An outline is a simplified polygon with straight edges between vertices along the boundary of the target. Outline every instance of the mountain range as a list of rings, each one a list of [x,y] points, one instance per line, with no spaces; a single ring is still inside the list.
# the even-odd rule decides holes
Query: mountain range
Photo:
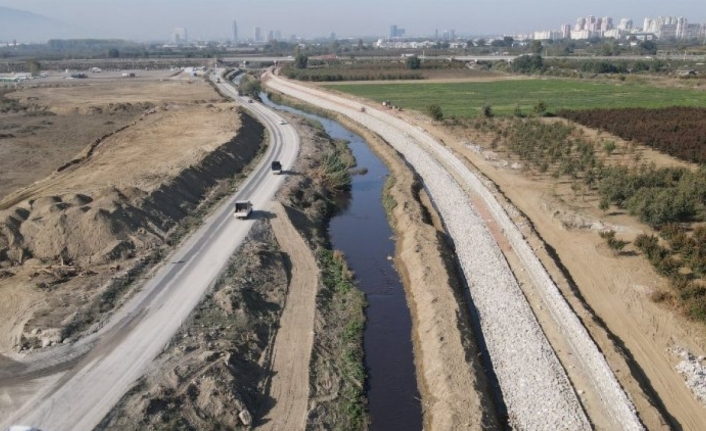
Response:
[[[80,29],[74,26],[40,15],[29,12],[0,6],[0,41],[9,42],[15,40],[18,42],[43,42],[49,39],[79,37],[82,33]]]

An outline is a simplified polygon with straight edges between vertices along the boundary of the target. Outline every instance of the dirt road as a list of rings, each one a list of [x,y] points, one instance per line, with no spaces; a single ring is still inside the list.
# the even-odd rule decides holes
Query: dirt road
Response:
[[[269,383],[269,394],[274,404],[263,407],[270,410],[264,414],[258,429],[275,431],[302,430],[305,426],[309,393],[309,366],[313,337],[316,297],[319,281],[317,264],[310,249],[292,224],[281,203],[273,202],[270,207],[274,214],[271,224],[280,248],[288,256],[291,273],[288,294],[284,310],[282,314],[271,357],[271,379]]]

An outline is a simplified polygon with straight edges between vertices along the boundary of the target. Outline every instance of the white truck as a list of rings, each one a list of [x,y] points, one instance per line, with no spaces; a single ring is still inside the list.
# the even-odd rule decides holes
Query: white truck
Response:
[[[247,219],[251,215],[252,211],[252,206],[251,202],[246,200],[236,201],[234,209],[234,217],[241,219]]]

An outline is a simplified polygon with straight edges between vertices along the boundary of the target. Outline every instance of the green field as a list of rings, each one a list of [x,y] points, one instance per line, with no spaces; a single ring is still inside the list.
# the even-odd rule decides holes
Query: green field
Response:
[[[669,88],[659,88],[645,85],[627,84],[617,85],[553,79],[529,79],[489,82],[445,83],[441,84],[429,83],[341,84],[327,85],[329,88],[378,101],[389,100],[395,105],[405,108],[423,111],[431,104],[438,103],[442,108],[445,116],[469,117],[479,115],[484,104],[489,103],[496,115],[512,115],[517,104],[525,114],[530,113],[536,102],[545,101],[549,112],[555,112],[561,109],[578,109],[640,107],[651,108],[674,106],[706,107],[706,91]]]

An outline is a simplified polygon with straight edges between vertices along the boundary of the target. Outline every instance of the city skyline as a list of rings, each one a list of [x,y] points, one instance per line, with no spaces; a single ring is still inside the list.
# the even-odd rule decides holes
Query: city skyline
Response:
[[[557,0],[526,2],[511,0],[494,7],[482,8],[456,0],[441,0],[432,5],[413,1],[402,8],[389,1],[361,0],[355,4],[315,0],[305,0],[295,3],[283,0],[266,0],[256,4],[236,1],[212,0],[197,3],[178,0],[167,2],[159,0],[126,0],[116,3],[97,2],[88,0],[0,0],[0,6],[8,7],[40,14],[68,24],[82,26],[85,36],[122,38],[137,40],[169,40],[174,28],[189,28],[189,40],[234,40],[234,20],[237,20],[239,39],[250,39],[258,26],[261,30],[264,38],[272,31],[278,31],[287,39],[294,35],[306,38],[323,37],[335,33],[340,37],[389,36],[390,26],[395,25],[404,30],[407,37],[433,36],[436,30],[455,29],[457,35],[523,34],[543,30],[558,30],[562,24],[572,23],[577,15],[609,16],[632,19],[636,26],[642,26],[643,18],[663,16],[686,17],[690,23],[704,24],[706,17],[701,1],[689,0],[667,7],[641,4],[634,0],[617,5],[605,0],[597,0],[588,8],[577,8]]]

